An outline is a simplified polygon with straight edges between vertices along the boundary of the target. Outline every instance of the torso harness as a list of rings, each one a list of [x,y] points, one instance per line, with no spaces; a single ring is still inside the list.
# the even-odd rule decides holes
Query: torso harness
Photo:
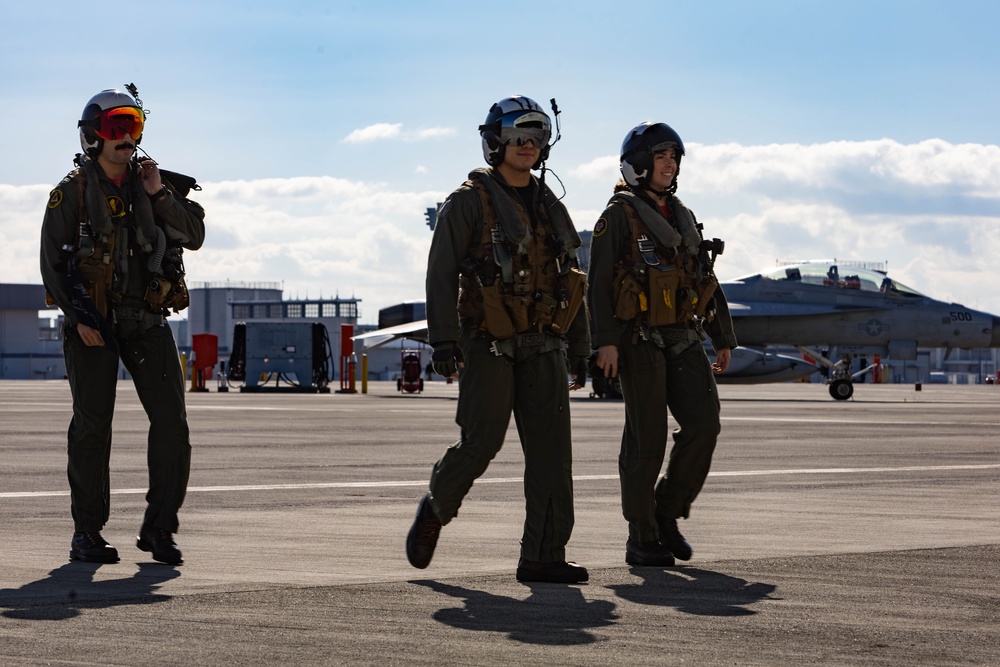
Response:
[[[642,200],[629,192],[620,192],[611,201],[620,203],[628,221],[632,241],[627,252],[616,263],[613,303],[615,318],[624,321],[635,321],[637,329],[647,325],[652,327],[686,325],[704,318],[710,321],[714,316],[714,309],[709,308],[713,295],[719,284],[707,256],[700,250],[701,234],[689,211],[677,199],[671,199],[669,210],[674,226]]]
[[[177,244],[169,243],[163,230],[154,223],[151,202],[145,197],[131,197],[134,234],[138,245],[147,256],[146,265],[150,281],[143,288],[145,293],[130,304],[125,295],[129,293],[130,269],[141,269],[141,265],[130,261],[129,243],[118,242],[118,231],[128,234],[128,229],[114,224],[111,214],[124,215],[124,211],[110,211],[107,197],[101,187],[96,167],[90,159],[80,156],[80,168],[69,174],[66,179],[75,182],[79,212],[75,246],[64,246],[70,271],[78,271],[94,307],[102,317],[109,318],[108,306],[112,308],[115,319],[148,320],[147,314],[166,315],[169,308],[177,312],[189,306],[189,297],[184,278],[182,250]]]
[[[562,206],[541,205],[535,210],[540,222],[533,226],[523,206],[508,195],[490,175],[473,173],[467,184],[474,188],[480,199],[483,214],[481,239],[461,266],[459,312],[495,340],[507,340],[519,334],[551,332],[564,337],[585,298],[586,276],[578,267],[576,249],[580,242]],[[545,190],[542,201],[552,196]]]

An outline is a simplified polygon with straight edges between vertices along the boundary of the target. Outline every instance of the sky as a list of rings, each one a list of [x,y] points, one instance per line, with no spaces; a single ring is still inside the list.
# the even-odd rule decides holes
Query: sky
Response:
[[[360,298],[361,323],[376,323],[380,307],[422,298],[430,233],[424,215],[484,163],[478,130],[493,102],[513,94],[528,95],[547,108],[555,97],[563,136],[551,150],[546,181],[563,199],[578,229],[592,230],[617,182],[619,147],[629,129],[646,120],[669,123],[685,141],[678,195],[705,226],[705,235],[727,242],[716,271],[724,281],[794,260],[831,258],[885,263],[895,280],[936,298],[1000,314],[996,260],[1000,236],[1000,49],[995,49],[1000,4],[989,0],[787,0],[710,0],[631,2],[508,0],[503,3],[178,0],[115,8],[54,0],[0,6],[0,283],[38,283],[38,231],[50,189],[70,171],[79,143],[76,122],[87,100],[101,90],[134,82],[149,114],[141,146],[165,168],[195,176],[204,189],[192,196],[207,209],[205,246],[184,256],[190,285],[217,281],[281,283],[286,298]]]

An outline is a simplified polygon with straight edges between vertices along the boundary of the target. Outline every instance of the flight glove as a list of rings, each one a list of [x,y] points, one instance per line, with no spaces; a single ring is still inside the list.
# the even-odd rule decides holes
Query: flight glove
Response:
[[[434,345],[434,351],[432,355],[432,366],[434,371],[438,374],[444,377],[453,377],[458,371],[458,364],[464,362],[464,358],[461,350],[457,343],[451,342],[445,342]]]
[[[584,356],[575,356],[567,358],[567,365],[569,373],[574,377],[575,383],[582,387],[585,386],[588,374],[588,358]]]

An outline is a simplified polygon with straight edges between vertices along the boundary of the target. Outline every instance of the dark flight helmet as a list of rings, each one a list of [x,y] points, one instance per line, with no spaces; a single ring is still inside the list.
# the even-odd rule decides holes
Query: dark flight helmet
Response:
[[[653,157],[656,153],[666,150],[674,150],[679,171],[680,161],[685,152],[683,143],[679,135],[669,125],[662,123],[644,122],[631,129],[626,136],[621,146],[620,159],[621,172],[626,182],[632,187],[643,187],[647,185],[650,171],[653,165]],[[671,188],[676,188],[676,176]]]

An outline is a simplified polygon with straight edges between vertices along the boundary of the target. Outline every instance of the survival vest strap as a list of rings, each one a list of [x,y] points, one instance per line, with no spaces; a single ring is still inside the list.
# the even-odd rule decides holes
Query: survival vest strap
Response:
[[[544,210],[539,209],[536,214],[547,218],[559,242],[558,249],[545,234],[546,225],[530,230],[517,206],[488,173],[480,175],[473,171],[465,185],[475,190],[480,200],[482,214],[481,237],[469,260],[463,263],[459,309],[461,315],[475,321],[495,339],[504,340],[529,331],[541,332],[547,329],[561,336],[566,333],[584,299],[586,275],[576,267],[575,248],[565,246],[566,233],[561,235]],[[510,230],[520,235],[516,240],[509,237]]]
[[[633,202],[625,198],[619,199],[629,225],[632,242],[625,257],[620,258],[616,266],[614,300],[615,316],[623,320],[634,320],[640,328],[647,324],[654,327],[690,322],[705,315],[711,297],[719,283],[711,270],[704,271],[699,259],[697,245],[693,248],[686,243],[678,246],[666,247],[659,238],[664,234],[654,234],[643,221]],[[678,208],[671,208],[672,214]]]
[[[79,267],[96,306],[107,318],[107,299],[118,305],[123,297],[112,289],[115,269],[112,260],[117,230],[108,216],[105,196],[99,185],[99,179],[92,161],[79,155],[76,161],[79,167],[67,177],[75,179],[79,213],[74,253],[79,259]],[[147,206],[153,239],[149,239],[150,231],[140,229],[142,223],[137,223],[136,231],[144,250],[151,254],[146,265],[152,276],[143,296],[151,312],[164,314],[171,309],[176,313],[188,307],[190,300],[183,261],[183,248],[177,243],[168,241],[162,229],[153,222],[151,208]],[[160,169],[161,179],[165,185],[178,194],[183,205],[190,203],[196,205],[185,197],[189,191],[201,189],[194,178],[175,172]],[[97,187],[93,191],[88,189],[88,172],[92,172]],[[94,218],[100,220],[99,231],[95,230]]]

